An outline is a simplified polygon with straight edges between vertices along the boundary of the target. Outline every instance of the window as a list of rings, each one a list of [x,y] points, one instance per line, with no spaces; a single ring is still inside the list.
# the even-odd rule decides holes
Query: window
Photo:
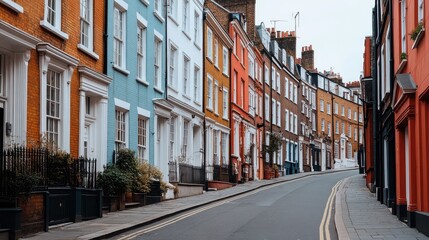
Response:
[[[255,93],[253,89],[249,88],[249,114],[253,116],[255,115]]]
[[[323,131],[324,133],[325,129],[325,119],[322,118],[321,123],[321,131]]]
[[[200,17],[199,15],[196,11],[194,14],[194,41],[197,45],[200,39],[199,38],[199,29],[200,23],[199,25]]]
[[[311,116],[312,116],[312,130],[315,131],[316,131],[316,114],[313,112]]]
[[[298,86],[294,85],[294,103],[297,104],[297,94],[298,96],[297,91],[297,87]]]
[[[269,75],[268,71],[269,71],[267,66],[265,66],[265,74],[264,72],[265,82],[266,84],[270,85],[269,79]]]
[[[352,136],[352,133],[351,126],[349,123],[348,130],[348,135],[351,139]]]
[[[219,165],[219,130],[213,130],[213,162],[215,165]]]
[[[4,77],[5,79],[4,74],[4,59],[2,54],[0,54],[0,96],[4,96],[5,92],[4,91]]]
[[[207,31],[207,57],[211,60],[213,60],[213,35],[211,29],[208,28]]]
[[[323,112],[324,112],[324,100],[320,100],[320,111]]]
[[[92,0],[80,0],[80,43],[79,47],[82,48],[82,47],[87,49],[87,51],[92,52],[93,50],[93,22],[92,9],[93,3],[92,5]]]
[[[237,91],[238,79],[238,75],[237,71],[234,70],[234,76],[232,84],[233,84],[233,102],[236,103],[237,103]]]
[[[354,111],[354,120],[357,121],[357,113],[358,112]]]
[[[214,111],[217,115],[218,113],[219,104],[218,99],[219,85],[217,81],[215,81],[214,88],[213,98],[214,100]]]
[[[274,67],[272,67],[271,72],[271,73],[272,89],[275,90],[277,89],[276,82],[276,72]]]
[[[281,120],[280,111],[281,107],[280,106],[280,102],[277,102],[276,111],[277,111],[276,115],[277,119],[276,121],[278,126],[282,125],[281,124]]]
[[[199,83],[200,69],[196,66],[194,66],[194,97],[194,101],[198,103],[200,101],[199,96],[200,96]]]
[[[174,87],[176,86],[177,74],[177,70],[176,66],[178,51],[176,46],[172,44],[170,44],[169,67],[169,72],[168,85],[172,87]]]
[[[288,100],[289,96],[289,81],[285,76],[285,98],[287,98]]]
[[[229,143],[228,138],[228,134],[222,132],[221,135],[221,153],[222,165],[228,165],[228,163],[227,159],[229,158],[228,153],[228,145]]]
[[[296,114],[294,114],[294,133],[297,134],[298,134],[298,119]]]
[[[336,120],[335,127],[335,133],[338,134],[339,134],[339,122],[340,121]]]
[[[341,107],[341,115],[344,116],[345,116],[345,108],[343,104]]]
[[[331,104],[329,103],[327,103],[327,114],[330,115],[331,113]]]
[[[169,144],[169,161],[171,162],[175,162],[174,156],[175,144],[175,127],[176,117],[174,116],[173,115],[170,119]]]
[[[213,80],[211,76],[209,75],[206,77],[208,78],[207,91],[207,100],[208,104],[207,108],[211,109],[212,111],[213,107]]]
[[[357,138],[358,130],[356,127],[354,130],[354,140],[357,141]]]
[[[240,40],[241,44],[241,51],[240,58],[240,62],[244,67],[245,63],[244,61],[245,55],[245,49],[244,45]]]
[[[311,92],[311,101],[312,109],[316,110],[317,105],[316,104],[316,94],[315,92]]]
[[[338,114],[338,103],[334,103],[334,114]]]
[[[269,97],[266,93],[265,96],[265,120],[267,121],[271,120],[269,118]]]
[[[183,93],[184,95],[188,95],[188,90],[189,78],[190,60],[187,56],[184,56],[183,65]]]
[[[350,159],[352,158],[352,145],[349,141],[347,144],[347,158]]]
[[[290,122],[289,131],[293,133],[294,131],[294,117],[292,111],[290,113],[290,120],[289,124]]]
[[[63,39],[68,39],[68,34],[65,33],[61,31],[61,15],[62,17],[61,9],[62,1],[60,0],[45,0],[44,9],[44,18],[45,19],[41,20],[40,25],[47,30],[55,34]]]
[[[224,119],[228,119],[228,103],[229,105],[228,97],[228,93],[227,89],[223,88],[223,117]]]
[[[244,105],[245,93],[246,89],[245,91],[245,83],[244,79],[241,79],[241,83],[240,88],[241,86],[240,90],[242,91],[240,91],[241,99],[240,97],[241,102],[240,103],[242,108],[244,109]]]
[[[290,81],[289,94],[289,98],[292,102],[293,100],[293,92],[294,86],[292,82],[293,81]]]
[[[16,3],[15,0],[0,0],[0,4],[2,4],[8,7],[17,13],[23,13],[24,9],[23,8],[20,4]]]
[[[148,150],[147,146],[148,140],[148,128],[147,126],[148,120],[144,118],[140,117],[138,119],[138,158],[141,163],[144,160],[148,161]]]
[[[46,93],[47,91],[46,102],[46,131],[47,137],[46,135],[48,141],[53,143],[56,147],[60,146],[59,138],[60,131],[61,117],[60,113],[61,109],[61,74],[52,70],[48,70],[47,74]]]
[[[254,61],[253,57],[250,56],[252,55],[248,55],[248,61],[249,65],[248,70],[248,75],[253,79],[255,79],[255,72]]]
[[[222,70],[223,74],[227,75],[228,77],[229,73],[229,52],[227,48],[225,47],[223,47],[223,65]]]
[[[232,38],[233,42],[233,51],[234,55],[237,55],[237,36],[235,32],[233,32],[233,40]]]
[[[162,54],[162,39],[158,38],[155,34],[154,47],[154,76],[155,86],[159,89],[161,89],[161,84],[162,82],[161,78],[161,74]]]
[[[168,12],[169,16],[173,18],[173,19],[177,19],[177,7],[178,9],[177,3],[178,5],[177,1],[179,0],[169,0],[169,6],[168,10],[169,10]]]
[[[182,28],[183,32],[188,33],[189,17],[189,0],[183,0],[183,7]]]
[[[154,0],[154,15],[162,22],[164,21],[163,14],[163,10],[164,0]]]
[[[146,27],[140,22],[138,22],[137,29],[137,78],[141,80],[146,81]]]
[[[126,112],[122,110],[116,109],[115,111],[116,121],[116,125],[115,144],[115,148],[116,152],[121,149],[125,148],[126,146]]]
[[[281,73],[277,72],[276,77],[276,90],[279,94],[280,92],[280,86],[281,88],[280,83],[280,74]]]
[[[218,44],[218,40],[216,39],[215,38],[214,45],[214,59],[213,57],[214,64],[217,68],[219,65],[218,60],[219,62],[218,53],[219,48]]]
[[[285,112],[285,130],[288,131],[289,131],[289,110],[286,109]]]
[[[331,138],[331,124],[332,123],[328,122],[328,126],[327,129],[329,138],[330,136]]]
[[[352,109],[348,108],[348,119],[351,119],[351,110]]]
[[[423,22],[424,14],[424,0],[418,0],[418,20],[420,22],[418,23]]]
[[[125,69],[125,63],[126,59],[125,52],[125,45],[126,27],[125,9],[117,7],[119,6],[115,4],[114,13],[114,31],[113,36],[114,42],[113,46],[114,56],[114,65],[119,68],[124,69]]]
[[[362,117],[362,113],[359,113],[359,122],[362,122],[363,121]]]
[[[341,129],[342,129],[341,133],[344,134],[345,134],[345,124],[342,120],[341,125]]]
[[[275,126],[277,124],[276,119],[277,121],[276,115],[277,111],[276,110],[276,102],[273,98],[272,101],[272,105],[271,112],[272,122]]]
[[[184,120],[183,123],[183,138],[182,153],[182,157],[185,159],[183,160],[187,160],[188,146],[189,127],[189,122],[188,120]]]
[[[406,0],[402,0],[401,3],[401,53],[405,53],[407,52],[406,47],[406,38],[407,34],[406,29]]]

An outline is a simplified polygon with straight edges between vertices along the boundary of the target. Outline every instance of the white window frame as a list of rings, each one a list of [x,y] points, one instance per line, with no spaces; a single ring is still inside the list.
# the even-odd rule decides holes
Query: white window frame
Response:
[[[169,5],[168,8],[168,15],[177,25],[178,8],[178,0],[169,0],[167,1]]]
[[[323,112],[324,112],[324,100],[322,100],[324,99],[320,100],[320,111]]]
[[[44,0],[44,16],[43,20],[40,21],[40,26],[61,38],[66,41],[69,37],[68,34],[64,32],[61,30],[62,6],[62,0],[52,0],[51,3],[54,3],[54,9],[50,7],[49,7],[48,3],[49,5],[50,0]],[[54,15],[49,16],[51,12]]]
[[[140,162],[147,161],[149,160],[149,150],[148,146],[149,138],[149,119],[146,117],[139,115],[138,118],[138,158]]]
[[[322,118],[321,123],[321,131],[325,132],[325,120],[326,119]]]
[[[200,36],[200,29],[199,31],[200,25],[200,15],[195,10],[194,15],[194,43],[198,46],[199,46]]]
[[[160,22],[164,22],[165,20],[163,16],[163,7],[164,3],[162,3],[166,0],[154,0],[154,14]]]
[[[213,33],[211,29],[209,28],[207,28],[207,58],[211,60],[212,62],[213,60]]]
[[[93,0],[80,0],[80,33],[80,41],[77,48],[86,53],[97,60],[99,59],[99,57],[94,51],[93,44],[94,40],[93,35],[94,35],[93,24]],[[86,41],[83,41],[85,33],[81,31],[83,30],[83,28],[82,24],[86,24],[86,28],[87,34],[86,32],[87,37]],[[83,17],[82,14],[84,12],[83,7],[85,7],[86,6],[86,13]],[[83,4],[83,1],[87,2],[85,3],[87,4]]]
[[[424,18],[424,0],[418,0],[418,21],[419,23],[423,22]]]
[[[168,60],[169,66],[168,64],[169,69],[168,76],[168,86],[174,89],[176,88],[178,79],[178,56],[179,50],[177,45],[176,45],[171,41],[170,40],[169,53],[169,62]]]
[[[229,116],[228,107],[229,102],[228,97],[228,90],[225,88],[223,88],[223,119],[228,120],[228,114]]]
[[[121,0],[115,0],[114,11],[113,23],[114,27],[113,36],[113,67],[122,72],[128,72],[124,69],[126,69],[126,16],[128,5]]]
[[[155,31],[154,40],[154,75],[155,89],[158,89],[158,91],[162,91],[162,61],[163,49],[162,51],[163,40],[162,35],[161,35]]]
[[[146,45],[147,39],[147,22],[138,12],[137,14],[137,80],[141,81],[147,85],[149,84],[146,79],[146,53],[147,49]]]
[[[223,61],[222,65],[223,63],[222,71],[224,75],[229,76],[229,52],[228,47],[227,49],[224,45],[223,50]]]
[[[182,21],[182,31],[187,34],[188,34],[189,30],[189,20],[190,8],[190,4],[189,0],[183,0],[183,9],[182,16],[183,14]]]
[[[116,153],[119,149],[127,148],[128,144],[128,128],[129,130],[128,122],[129,112],[125,109],[117,107],[115,109],[115,149]]]
[[[270,122],[269,114],[270,112],[269,105],[270,107],[269,99],[269,95],[267,94],[265,94],[265,120]]]
[[[219,89],[219,84],[217,80],[214,81],[213,96],[213,101],[214,113],[218,115],[219,107],[219,98],[218,100],[219,96],[218,97]]]
[[[329,103],[327,103],[327,111],[326,111],[328,115],[331,115],[331,104]]]
[[[176,144],[175,146],[176,138],[176,130],[177,126],[176,121],[177,123],[177,117],[173,115],[172,115],[169,120],[169,127],[168,140],[169,138],[168,152],[169,162],[175,162],[175,152]]]
[[[276,104],[277,104],[276,109],[276,118],[277,118],[276,120],[277,126],[281,126],[281,109],[280,102],[277,101]]]
[[[289,99],[289,81],[285,76],[285,98],[288,99]]]
[[[406,0],[401,0],[401,13],[400,11],[401,17],[401,53],[405,53],[407,52],[406,45],[407,32],[406,25]]]
[[[183,61],[183,84],[182,82],[183,87],[182,91],[185,96],[188,96],[188,91],[189,93],[188,86],[190,83],[189,78],[190,80],[190,58],[184,54]]]
[[[17,13],[23,13],[24,11],[23,7],[19,4],[17,3],[13,0],[0,0],[0,3],[8,7]]]
[[[207,74],[207,104],[208,102],[207,107],[209,110],[213,110],[213,77],[209,74]]]
[[[285,130],[288,131],[289,131],[289,110],[286,109],[285,112]]]
[[[218,69],[219,65],[219,44],[217,39],[214,39],[214,54],[213,59],[215,67],[217,67]]]
[[[338,116],[338,103],[335,102],[334,105],[334,114],[337,114]]]
[[[328,125],[327,127],[328,135],[330,138],[332,134],[331,127],[331,122],[328,122],[327,126]]]
[[[201,102],[200,101],[200,68],[196,65],[194,65],[194,74],[193,81],[194,93],[194,101],[197,103]]]

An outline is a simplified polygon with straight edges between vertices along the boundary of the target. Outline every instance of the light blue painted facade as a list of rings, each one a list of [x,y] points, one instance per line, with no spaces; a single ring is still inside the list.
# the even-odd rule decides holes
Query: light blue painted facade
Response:
[[[147,146],[149,151],[148,155],[148,159],[151,164],[154,164],[155,118],[153,100],[164,98],[165,80],[165,48],[166,44],[165,35],[165,22],[162,15],[155,11],[155,0],[108,0],[107,15],[108,15],[107,24],[107,75],[112,78],[112,82],[109,87],[108,116],[108,121],[107,162],[111,163],[114,156],[116,132],[116,121],[115,110],[120,109],[125,112],[125,123],[126,121],[125,135],[126,147],[131,149],[138,153],[138,121],[139,113],[145,115],[149,114],[149,126]],[[125,20],[123,23],[124,34],[122,40],[125,46],[125,55],[122,59],[123,61],[123,67],[119,67],[115,62],[115,27],[118,29],[115,21],[118,11],[122,12]],[[144,81],[138,80],[137,55],[137,34],[138,24],[145,25],[145,30],[146,40],[144,45],[146,50],[144,55],[145,63],[145,72],[143,79]],[[160,55],[160,84],[156,88],[154,79],[155,73],[154,61],[155,57],[155,38],[162,40],[162,52]],[[161,8],[159,12],[164,12]]]

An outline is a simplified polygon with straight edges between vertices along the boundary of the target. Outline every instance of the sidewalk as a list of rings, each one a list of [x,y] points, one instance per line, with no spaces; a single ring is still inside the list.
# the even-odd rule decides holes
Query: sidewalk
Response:
[[[336,170],[321,172],[316,172],[300,173],[269,180],[252,181],[229,188],[224,190],[207,192],[201,195],[176,199],[132,209],[104,214],[102,218],[76,223],[74,223],[51,229],[47,232],[42,232],[32,236],[22,239],[43,240],[64,240],[77,239],[81,240],[88,239],[100,239],[107,238],[132,229],[147,225],[182,212],[186,211],[242,194],[249,192],[262,187],[278,183],[285,182],[313,175],[318,175],[347,170],[352,170],[357,168]]]
[[[415,229],[409,227],[404,223],[398,220],[396,216],[392,215],[387,207],[376,200],[375,195],[368,190],[365,185],[365,181],[360,174],[343,180],[336,195],[335,214],[335,223],[338,234],[340,240],[345,239],[355,240],[360,239],[364,240],[369,239],[399,239],[403,240],[414,239],[429,239]]]

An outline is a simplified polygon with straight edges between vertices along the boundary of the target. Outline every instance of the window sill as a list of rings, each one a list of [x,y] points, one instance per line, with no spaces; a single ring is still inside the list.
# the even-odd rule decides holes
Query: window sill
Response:
[[[169,14],[168,17],[178,28],[179,24],[176,20],[175,17]]]
[[[137,82],[142,84],[146,86],[147,88],[149,86],[149,82],[146,81],[142,79],[138,78],[136,78],[136,80]]]
[[[64,40],[67,40],[69,36],[65,33],[61,31],[62,30],[56,28],[46,21],[45,20],[41,20],[40,22],[40,26],[52,33]]]
[[[115,64],[113,66],[113,70],[114,69],[119,72],[127,76],[131,73],[127,70]]]
[[[227,73],[223,72],[222,73],[225,77],[229,77],[229,75]]]
[[[226,121],[230,121],[229,120],[227,116],[223,116],[222,119]]]
[[[397,72],[396,70],[396,74],[400,73],[405,67],[407,63],[407,59],[403,59],[400,63]]]
[[[78,44],[78,49],[82,51],[88,55],[96,60],[99,60],[99,56],[94,52],[83,45],[82,44]]]
[[[166,22],[165,21],[165,20],[158,11],[155,10],[154,13],[155,17],[162,23]]]
[[[197,101],[194,101],[195,104],[199,106],[201,106],[201,103]]]
[[[149,6],[150,4],[148,0],[140,0],[144,5]]]
[[[425,28],[423,26],[421,30],[416,37],[415,41],[414,39],[414,44],[412,45],[412,49],[413,49],[417,48],[421,40],[422,39],[425,32]]]
[[[164,94],[164,91],[160,88],[156,86],[154,86],[154,90],[159,93],[162,94]]]
[[[191,100],[190,96],[186,95],[187,94],[182,94],[183,97],[188,100],[191,101]]]
[[[194,46],[199,50],[201,50],[201,48],[199,44],[194,41]]]
[[[18,13],[23,13],[23,7],[20,5],[10,0],[0,0],[0,4],[1,3],[5,5],[14,11]]]
[[[213,109],[212,108],[208,106],[207,108],[206,106],[206,110],[211,111],[209,112],[213,112]]]
[[[172,85],[168,84],[168,88],[173,91],[173,92],[177,94],[178,92]]]
[[[188,33],[184,30],[182,30],[182,32],[190,41],[191,39],[191,38]]]

